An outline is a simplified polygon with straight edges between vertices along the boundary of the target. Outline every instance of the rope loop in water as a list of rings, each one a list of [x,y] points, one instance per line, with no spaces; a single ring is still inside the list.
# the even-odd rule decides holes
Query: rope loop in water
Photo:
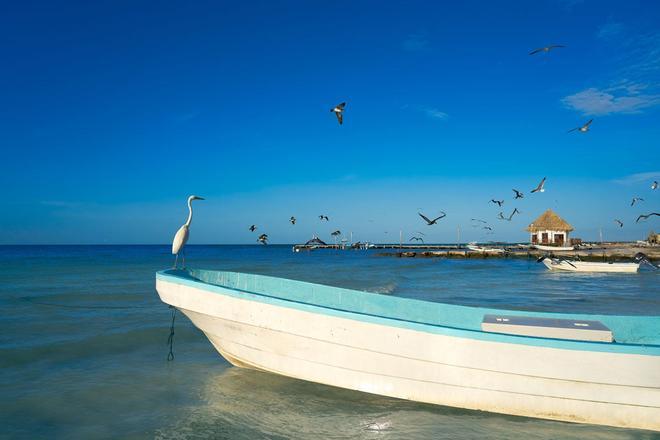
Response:
[[[167,345],[169,345],[169,352],[167,357],[167,361],[171,361],[174,360],[173,345],[173,341],[175,332],[174,331],[174,327],[176,312],[176,308],[170,305],[169,308],[172,309],[172,318],[171,322],[170,333],[167,341]]]

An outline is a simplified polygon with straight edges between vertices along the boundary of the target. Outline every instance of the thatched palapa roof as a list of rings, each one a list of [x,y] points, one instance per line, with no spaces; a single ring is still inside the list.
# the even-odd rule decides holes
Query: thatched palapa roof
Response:
[[[546,230],[557,231],[563,231],[568,232],[573,231],[573,227],[550,209],[548,209],[525,229],[529,232],[537,232]]]

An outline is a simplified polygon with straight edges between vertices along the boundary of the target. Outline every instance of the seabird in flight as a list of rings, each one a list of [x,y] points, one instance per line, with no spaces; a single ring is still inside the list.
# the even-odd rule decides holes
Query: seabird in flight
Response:
[[[638,216],[636,223],[640,221],[641,220],[645,220],[649,218],[651,216],[660,216],[660,213],[656,213],[655,212],[644,215],[644,214]]]
[[[423,244],[424,242],[423,238],[415,236],[414,236],[412,237],[411,237],[409,241],[413,241],[413,240],[417,241],[421,241]]]
[[[335,237],[341,235],[341,231],[339,230],[337,230],[331,233],[331,235]]]
[[[524,198],[524,194],[521,192],[515,189],[511,189],[514,191],[515,195],[514,199]]]
[[[255,226],[254,224],[250,226],[249,229],[252,233],[253,232],[257,229],[256,224]]]
[[[329,111],[334,112],[337,118],[340,125],[344,124],[343,123],[343,113],[346,103],[342,102]]]
[[[267,244],[268,236],[268,235],[264,233],[259,236],[257,240],[258,241],[265,245]]]
[[[651,184],[651,189],[654,190],[656,190],[658,187],[658,181],[654,181],[652,185]]]
[[[491,199],[490,202],[497,204],[500,208],[504,202],[504,200],[498,201],[500,200]]]
[[[471,217],[471,221],[472,221],[480,222],[485,224],[488,222],[480,219],[472,218]]]
[[[518,208],[514,208],[514,209],[510,215],[508,216],[510,217],[504,217],[502,212],[499,213],[498,217],[502,220],[511,221],[513,216],[517,213],[521,212],[516,209]]]
[[[615,219],[614,222],[618,224],[620,228],[623,227],[623,222],[618,219]]]
[[[639,201],[644,201],[644,199],[640,197],[634,197],[633,196],[632,201],[630,206],[634,206],[635,203]]]
[[[429,226],[437,223],[438,220],[441,219],[447,215],[442,211],[439,211],[443,214],[442,215],[432,220],[427,217],[421,213],[418,213],[418,215],[426,221]]]
[[[327,215],[319,215],[319,218],[321,221],[326,220],[324,221],[329,221],[329,219]]]
[[[293,216],[291,216],[289,221],[290,221],[291,224],[294,225],[296,224],[296,218]]]
[[[583,125],[584,126],[574,128],[568,131],[567,133],[569,133],[577,130],[578,131],[582,133],[585,133],[589,131],[590,127],[590,125],[593,121],[593,119],[591,119]]]
[[[543,192],[545,191],[544,186],[546,179],[546,177],[545,176],[535,189],[530,192],[532,193],[539,192]]]
[[[547,53],[556,48],[563,48],[567,46],[559,45],[550,45],[544,47],[538,48],[530,52],[529,55],[533,55],[541,52],[546,53]]]

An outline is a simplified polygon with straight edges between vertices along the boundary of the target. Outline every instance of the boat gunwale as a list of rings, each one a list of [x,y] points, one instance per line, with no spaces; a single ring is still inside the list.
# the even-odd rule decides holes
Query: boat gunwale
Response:
[[[660,356],[660,343],[607,342],[576,340],[519,335],[483,331],[479,329],[442,324],[382,315],[360,311],[348,308],[341,308],[242,289],[238,287],[214,284],[195,277],[188,271],[168,269],[157,272],[156,278],[169,282],[200,288],[205,291],[268,304],[313,312],[319,312],[328,315],[426,332],[457,337],[463,337],[490,342],[511,343],[541,347],[625,354]],[[582,320],[601,320],[608,317],[636,320],[654,318],[660,318],[654,315],[612,315],[576,314],[487,308],[426,301],[421,299],[387,296],[388,300],[401,301],[408,303],[417,303],[421,306],[430,304],[482,313],[508,314],[524,316],[532,314],[541,317]],[[381,294],[291,279],[241,272],[199,269],[203,271],[250,276],[298,283],[312,287],[317,286],[370,296],[382,296]],[[366,318],[360,319],[350,315]],[[235,296],[230,292],[237,292]]]

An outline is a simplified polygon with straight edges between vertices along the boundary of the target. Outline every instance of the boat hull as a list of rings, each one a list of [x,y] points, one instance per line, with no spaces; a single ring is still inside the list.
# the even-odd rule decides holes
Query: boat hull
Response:
[[[574,246],[550,246],[534,244],[533,247],[539,250],[554,252],[555,251],[570,251],[574,250]]]
[[[477,252],[495,254],[502,254],[506,252],[505,249],[497,248],[485,248],[480,246],[472,245],[467,245],[467,249]]]
[[[623,263],[591,262],[571,261],[570,263],[564,260],[554,260],[547,258],[542,261],[548,269],[553,270],[575,272],[592,272],[615,273],[636,273],[639,269],[639,263]]]
[[[232,364],[333,386],[421,402],[523,416],[625,427],[660,430],[660,356],[643,354],[580,350],[483,340],[434,332],[423,325],[413,328],[404,328],[389,320],[356,318],[349,313],[319,313],[312,307],[289,307],[221,293],[222,289],[212,292],[189,285],[170,282],[164,277],[157,280],[157,290],[163,301],[180,309],[206,335],[217,350]]]

